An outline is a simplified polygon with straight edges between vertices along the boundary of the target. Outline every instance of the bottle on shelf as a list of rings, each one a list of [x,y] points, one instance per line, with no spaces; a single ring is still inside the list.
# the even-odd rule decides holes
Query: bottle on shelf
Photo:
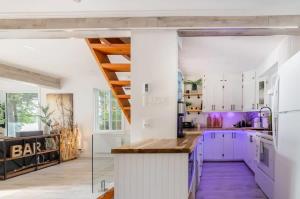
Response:
[[[208,114],[207,119],[207,128],[211,128],[212,126],[212,118],[210,114]]]

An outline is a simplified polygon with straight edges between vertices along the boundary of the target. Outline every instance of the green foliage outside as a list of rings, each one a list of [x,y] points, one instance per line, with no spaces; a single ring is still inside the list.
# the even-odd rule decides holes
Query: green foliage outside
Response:
[[[19,124],[21,129],[23,124],[28,124],[36,122],[37,118],[36,116],[38,113],[38,94],[36,93],[8,93],[7,96],[7,111],[8,115],[7,115],[9,123],[17,123]]]
[[[3,103],[2,105],[0,102],[0,126],[1,128],[5,128],[5,104]]]

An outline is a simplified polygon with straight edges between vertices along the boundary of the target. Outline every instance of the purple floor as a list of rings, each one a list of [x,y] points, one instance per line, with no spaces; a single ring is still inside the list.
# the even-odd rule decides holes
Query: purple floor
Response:
[[[253,173],[252,173],[244,163],[240,162],[227,162],[221,163],[219,162],[213,163],[204,163],[200,185],[198,189],[197,195],[197,199],[265,199],[267,198],[263,193],[260,188],[256,185]]]

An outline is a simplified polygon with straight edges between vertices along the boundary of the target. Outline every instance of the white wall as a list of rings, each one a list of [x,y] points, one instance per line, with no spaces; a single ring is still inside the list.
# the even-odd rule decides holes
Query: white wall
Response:
[[[149,138],[176,138],[177,132],[177,86],[178,64],[178,43],[177,32],[172,30],[138,30],[132,32],[132,66],[131,77],[132,81],[131,90],[132,95],[131,138],[131,142],[138,141]],[[149,83],[150,87],[150,92],[148,95],[148,105],[144,107],[143,104],[143,83]],[[143,128],[143,120],[149,121],[149,128]]]
[[[99,73],[92,75],[86,75],[65,79],[62,85],[62,89],[58,90],[55,89],[41,88],[41,98],[42,104],[46,104],[46,93],[73,93],[74,113],[74,120],[78,125],[82,135],[82,144],[83,152],[82,156],[91,156],[92,144],[91,145],[92,138],[92,134],[96,132],[94,132],[94,88],[103,89],[109,89],[106,82],[101,74]],[[95,152],[100,153],[105,153],[111,150],[109,149],[115,146],[114,140],[114,136],[96,134],[95,137],[94,146]],[[125,126],[126,132],[130,128],[125,120],[126,125]],[[124,135],[120,135],[121,139],[124,139]]]
[[[258,68],[258,75],[259,75],[270,69],[273,66],[277,64],[278,64],[279,67],[286,61],[300,50],[300,37],[298,36],[288,36],[271,52],[270,52],[269,56],[268,56],[263,60],[261,64]]]

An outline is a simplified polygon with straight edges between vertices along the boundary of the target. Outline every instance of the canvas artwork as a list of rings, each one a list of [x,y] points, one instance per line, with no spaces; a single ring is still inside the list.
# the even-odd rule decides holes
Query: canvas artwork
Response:
[[[66,128],[72,129],[73,127],[73,94],[69,93],[65,94],[47,94],[47,103],[49,106],[49,112],[54,112],[51,116],[52,123],[54,129],[57,128],[57,129]]]

